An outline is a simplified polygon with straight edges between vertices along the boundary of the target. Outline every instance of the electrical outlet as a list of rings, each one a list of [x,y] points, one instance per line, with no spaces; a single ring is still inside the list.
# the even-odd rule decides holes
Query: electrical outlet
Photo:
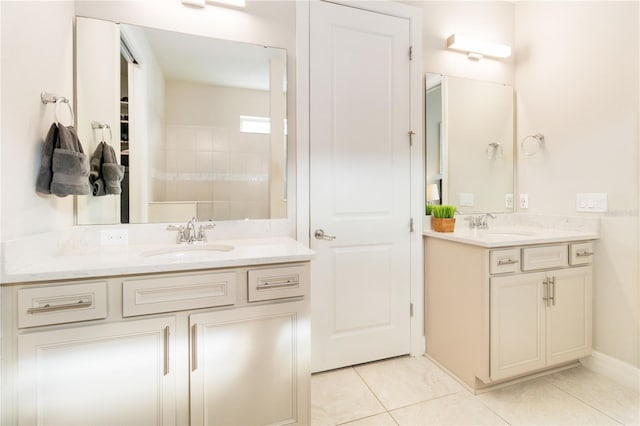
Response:
[[[513,208],[514,198],[514,197],[513,193],[508,193],[506,194],[505,195],[505,208]]]
[[[128,245],[128,229],[115,229],[113,230],[101,230],[101,245]]]
[[[528,209],[529,205],[528,194],[520,194],[519,201],[519,205],[520,209]]]

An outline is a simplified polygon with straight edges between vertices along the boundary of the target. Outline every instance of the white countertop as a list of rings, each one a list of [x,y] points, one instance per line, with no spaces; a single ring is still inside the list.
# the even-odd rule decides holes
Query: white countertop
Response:
[[[294,239],[285,237],[218,240],[210,241],[209,246],[225,245],[234,247],[229,251],[217,251],[199,250],[196,256],[165,255],[144,257],[148,253],[166,250],[179,250],[186,247],[185,251],[189,251],[189,245],[165,244],[99,246],[85,246],[62,250],[46,258],[13,269],[3,271],[2,284],[10,283],[125,275],[145,273],[153,273],[268,264],[311,260],[314,252]]]
[[[466,227],[456,228],[454,232],[444,233],[426,229],[422,232],[424,236],[442,239],[489,248],[565,242],[594,240],[599,238],[598,233],[559,229],[519,226],[500,226],[487,229],[473,229]]]

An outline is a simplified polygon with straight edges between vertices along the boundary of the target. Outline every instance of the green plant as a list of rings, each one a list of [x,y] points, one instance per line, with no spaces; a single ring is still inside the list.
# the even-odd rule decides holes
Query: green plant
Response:
[[[432,204],[426,204],[426,215],[431,215],[434,205]]]
[[[454,218],[457,208],[451,205],[433,205],[432,208],[432,216],[435,218]]]

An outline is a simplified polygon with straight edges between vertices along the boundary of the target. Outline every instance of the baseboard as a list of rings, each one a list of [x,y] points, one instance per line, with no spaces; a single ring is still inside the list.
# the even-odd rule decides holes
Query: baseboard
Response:
[[[585,368],[608,377],[622,385],[640,390],[640,368],[639,368],[597,351],[593,351],[591,356],[579,360]]]

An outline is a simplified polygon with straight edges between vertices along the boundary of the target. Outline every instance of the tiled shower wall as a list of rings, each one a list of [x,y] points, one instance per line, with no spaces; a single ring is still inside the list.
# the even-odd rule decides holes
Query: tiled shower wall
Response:
[[[270,158],[269,135],[240,133],[234,128],[168,124],[165,128],[165,170],[157,172],[165,181],[165,199],[156,201],[195,201],[197,206],[197,216],[199,220],[249,219],[269,217],[269,164]]]

